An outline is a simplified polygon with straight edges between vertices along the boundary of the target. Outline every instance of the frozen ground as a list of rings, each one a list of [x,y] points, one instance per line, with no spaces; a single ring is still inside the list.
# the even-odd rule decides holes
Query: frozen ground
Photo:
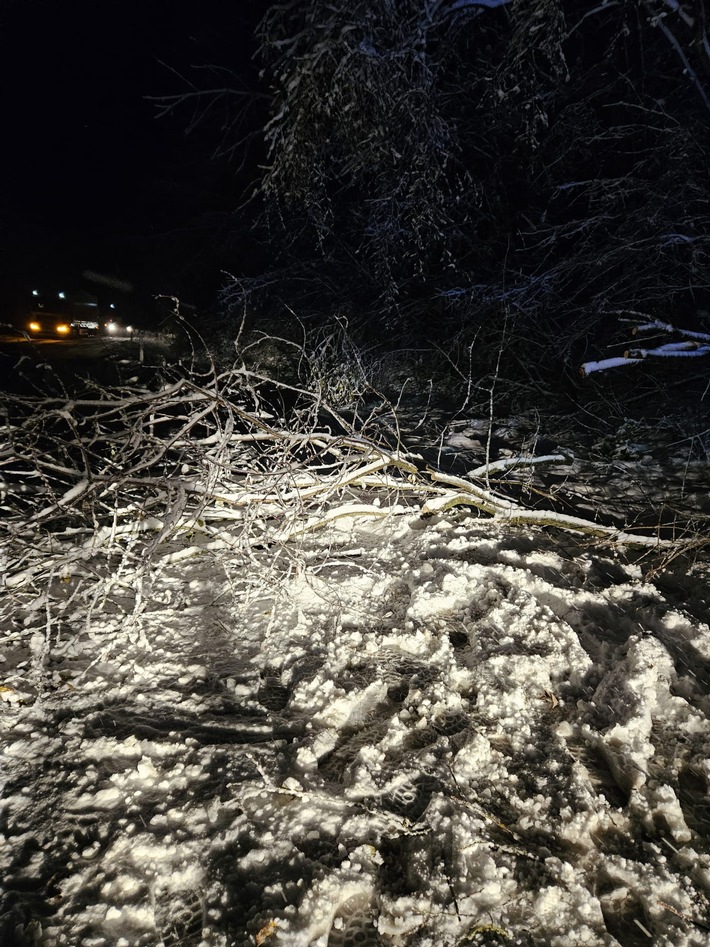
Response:
[[[654,572],[658,557],[616,554],[565,534],[493,526],[463,511],[423,520],[413,508],[396,507],[385,518],[349,518],[284,545],[265,545],[245,558],[223,530],[216,539],[200,532],[157,550],[150,571],[124,552],[115,559],[89,554],[37,596],[15,592],[14,619],[2,629],[0,944],[110,947],[264,944],[285,947],[522,945],[704,947],[710,943],[710,589],[707,564],[677,560]],[[62,621],[49,620],[58,600]]]

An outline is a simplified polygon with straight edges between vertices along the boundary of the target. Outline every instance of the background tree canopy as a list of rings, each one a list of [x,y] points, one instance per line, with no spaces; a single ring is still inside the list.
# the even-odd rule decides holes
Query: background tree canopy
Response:
[[[624,309],[684,322],[709,306],[708,152],[710,116],[710,54],[702,0],[610,0],[594,5],[573,0],[337,0],[290,1],[272,4],[258,27],[259,52],[270,111],[264,129],[266,159],[259,190],[262,227],[272,255],[268,273],[227,286],[226,299],[241,304],[245,293],[262,307],[273,305],[275,292],[296,307],[323,312],[345,303],[370,316],[370,324],[414,332],[435,313],[451,327],[499,322],[502,311],[534,324],[537,337],[564,355]]]

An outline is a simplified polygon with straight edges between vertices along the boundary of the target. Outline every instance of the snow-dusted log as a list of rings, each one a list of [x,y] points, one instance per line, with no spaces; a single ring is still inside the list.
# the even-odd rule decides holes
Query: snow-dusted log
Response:
[[[691,330],[668,323],[660,321],[653,320],[641,323],[633,327],[632,334],[636,335],[640,333],[659,330],[669,333],[674,333],[684,338],[710,343],[710,334]]]
[[[580,372],[584,378],[594,373],[624,366],[637,365],[648,359],[691,358],[710,356],[710,334],[683,328],[658,320],[649,319],[634,326],[632,330],[633,335],[655,332],[661,332],[678,336],[680,340],[667,342],[653,347],[637,346],[628,349],[620,356],[582,363]]]
[[[710,354],[710,345],[700,345],[690,342],[678,342],[665,344],[652,349],[635,348],[627,351],[625,355],[628,359],[633,360],[648,358],[689,358],[702,357]]]
[[[583,364],[580,369],[580,373],[585,377],[597,372],[605,371],[617,367],[637,365],[640,364],[640,360],[624,356],[618,356],[596,361],[590,361]]]
[[[489,478],[494,474],[506,471],[518,470],[554,464],[564,464],[570,462],[570,457],[559,453],[555,454],[531,456],[519,455],[502,459],[476,468],[468,472],[469,478]]]

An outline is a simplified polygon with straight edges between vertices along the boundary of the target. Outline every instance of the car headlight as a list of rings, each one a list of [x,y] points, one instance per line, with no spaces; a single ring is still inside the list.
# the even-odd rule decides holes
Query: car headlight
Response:
[[[70,332],[70,327],[66,324],[58,324],[56,327],[56,332],[60,334],[66,334]]]

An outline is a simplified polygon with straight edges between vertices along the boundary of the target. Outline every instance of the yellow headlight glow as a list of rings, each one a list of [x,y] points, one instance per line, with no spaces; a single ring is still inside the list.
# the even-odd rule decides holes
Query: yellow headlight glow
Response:
[[[33,322],[29,323],[28,327],[30,331],[37,332],[41,330],[41,326],[36,322]]]
[[[65,324],[60,324],[56,326],[56,332],[61,334],[65,334],[69,333],[70,329],[69,325]]]

